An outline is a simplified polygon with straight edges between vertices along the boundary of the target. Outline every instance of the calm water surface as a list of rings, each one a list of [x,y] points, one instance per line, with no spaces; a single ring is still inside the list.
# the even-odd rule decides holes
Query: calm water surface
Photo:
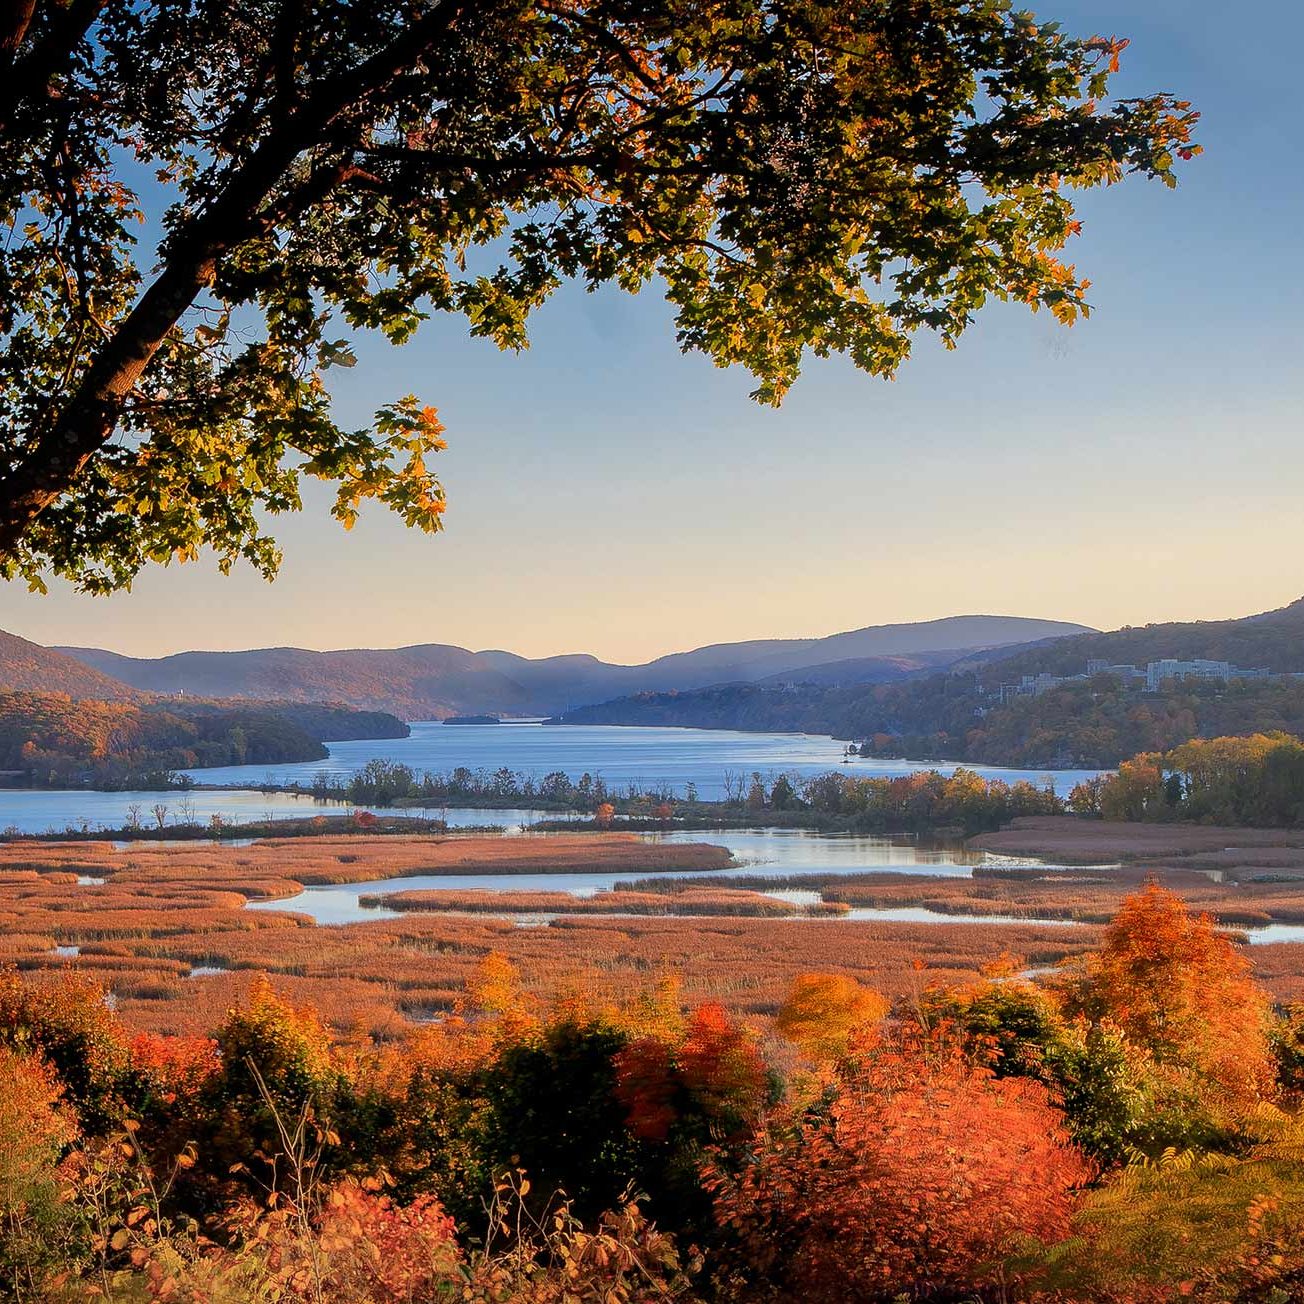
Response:
[[[240,766],[190,771],[197,783],[231,785],[238,790],[216,792],[197,789],[188,794],[189,818],[205,823],[215,813],[234,821],[299,817],[319,810],[352,811],[350,806],[318,807],[309,799],[255,790],[263,783],[310,785],[319,773],[346,780],[372,759],[382,758],[407,764],[416,772],[446,773],[459,766],[489,771],[504,767],[538,777],[557,769],[577,779],[586,771],[618,789],[628,785],[667,786],[682,794],[691,781],[704,799],[723,797],[725,776],[759,772],[768,779],[782,772],[806,778],[842,765],[843,743],[816,735],[603,726],[546,727],[537,723],[451,726],[415,722],[409,739],[332,742],[326,760],[275,766]],[[165,821],[170,824],[185,818],[186,797],[179,793],[0,790],[0,828],[35,833],[85,827],[92,829],[123,827],[134,804],[145,824],[155,824],[154,805],[166,805]],[[1028,771],[979,766],[978,773],[1010,782],[1025,779],[1041,784],[1050,779],[1061,794],[1095,771]],[[450,825],[518,824],[536,816],[531,811],[448,811]],[[926,762],[857,760],[841,768],[851,775],[903,775],[932,765]],[[937,765],[947,773],[956,767]]]
[[[544,726],[538,723],[451,726],[435,722],[417,722],[406,739],[333,742],[326,760],[275,766],[241,766],[191,771],[197,782],[255,786],[268,777],[274,782],[310,785],[317,775],[350,776],[375,757],[408,764],[416,773],[446,773],[459,766],[490,771],[503,767],[539,778],[551,771],[561,771],[576,779],[585,772],[602,777],[611,787],[667,785],[681,794],[691,781],[706,800],[723,797],[725,773],[774,775],[783,772],[809,778],[841,764],[845,745],[826,736],[689,729],[599,726]],[[1010,781],[1027,779],[1040,784],[1050,776],[1061,793],[1096,771],[1032,771],[973,766],[981,774]],[[856,775],[901,775],[932,766],[931,762],[855,760],[845,768]],[[936,767],[948,773],[956,767],[939,763]]]
[[[145,829],[156,827],[155,805],[164,807],[163,822],[170,827],[181,822],[207,823],[215,813],[229,823],[298,818],[320,814],[351,814],[359,808],[349,804],[318,804],[310,798],[248,790],[215,790],[195,789],[188,792],[121,792],[0,790],[0,830],[33,833],[61,832],[68,829],[94,831],[123,828],[129,821],[132,806],[138,807],[140,820]],[[450,827],[500,826],[513,833],[526,824],[550,817],[548,812],[518,809],[500,810],[437,807],[428,810],[408,809],[405,814],[447,819]]]
[[[839,875],[881,871],[964,877],[971,874],[973,865],[1011,860],[924,839],[817,833],[805,830],[757,830],[677,832],[648,838],[673,842],[705,841],[729,848],[740,867],[732,872],[777,879],[808,873]],[[309,888],[297,896],[272,902],[250,903],[249,909],[292,910],[308,914],[322,924],[352,923],[394,916],[401,912],[360,905],[359,897],[416,889],[562,892],[585,898],[641,876],[626,870],[577,873],[464,874],[419,875],[361,883]],[[853,911],[852,918],[934,918],[934,911]],[[669,878],[697,877],[701,871],[649,871],[646,877]],[[792,900],[792,891],[777,883],[773,895]],[[937,916],[938,921],[959,922],[954,916]]]

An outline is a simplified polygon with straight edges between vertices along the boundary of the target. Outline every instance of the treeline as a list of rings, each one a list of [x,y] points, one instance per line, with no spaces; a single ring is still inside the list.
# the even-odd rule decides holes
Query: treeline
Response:
[[[1123,762],[1116,775],[1103,775],[1076,786],[1065,800],[1049,786],[988,779],[961,765],[950,775],[926,769],[898,777],[860,776],[845,768],[810,777],[727,770],[722,776],[723,798],[702,801],[692,783],[682,792],[666,785],[613,787],[587,773],[574,780],[559,770],[539,778],[505,768],[418,775],[408,766],[376,758],[345,783],[318,776],[311,791],[317,798],[378,807],[407,805],[431,807],[456,803],[493,808],[529,807],[621,818],[632,826],[755,822],[830,827],[859,832],[922,832],[953,828],[969,833],[998,829],[1018,817],[1074,813],[1117,820],[1179,820],[1263,827],[1304,827],[1304,742],[1284,732],[1189,741],[1167,752],[1142,752]]]
[[[950,827],[972,832],[994,829],[1021,815],[1062,814],[1066,806],[1051,789],[987,779],[961,767],[951,777],[932,770],[894,778],[862,778],[839,770],[807,779],[782,773],[768,777],[759,772],[727,771],[722,774],[723,799],[703,801],[691,782],[682,792],[668,785],[614,787],[586,772],[575,780],[559,770],[538,778],[505,768],[492,771],[459,768],[447,774],[417,774],[410,766],[375,758],[347,781],[317,775],[309,791],[319,800],[378,807],[401,805],[429,807],[458,803],[489,808],[528,807],[582,813],[609,811],[603,819],[619,816],[665,824],[672,820],[701,823],[732,816],[745,823],[759,818],[799,823],[804,815],[816,826],[830,820],[846,830],[910,832]]]
[[[950,777],[935,770],[916,772],[906,776],[862,778],[835,772],[805,781],[800,787],[804,803],[813,811],[848,817],[854,830],[919,832],[953,827],[971,833],[998,829],[1011,820],[1023,816],[1063,814],[1065,805],[1052,788],[1039,788],[1025,781],[1008,784],[999,780],[989,780],[961,766]]]
[[[505,959],[491,954],[445,1022],[383,1047],[334,1037],[310,1008],[296,1008],[261,978],[207,1039],[130,1035],[91,983],[0,977],[0,1273],[18,1301],[86,1298],[522,1304],[598,1301],[744,1304],[1037,1299],[1238,1304],[1298,1298],[1304,1279],[1303,1011],[1273,1012],[1232,942],[1154,886],[1127,900],[1096,951],[1040,988],[1013,975],[1021,961],[1002,956],[986,979],[962,988],[929,987],[897,1005],[839,974],[801,974],[771,1020],[745,1025],[711,1003],[684,1008],[674,982],[619,996],[597,986],[540,999]]]
[[[1077,813],[1131,821],[1187,821],[1260,827],[1304,827],[1304,745],[1299,738],[1277,733],[1190,741],[1166,753],[1141,754],[1123,764],[1116,775],[1102,776],[1075,787],[1069,797],[1069,808]]]
[[[323,739],[406,736],[407,726],[390,715],[308,704],[240,705],[200,702],[134,704],[75,699],[63,694],[12,693],[0,695],[0,770],[9,771],[9,785],[38,787],[163,788],[179,785],[178,771],[194,768],[249,764],[264,765],[321,759],[328,755]]]
[[[1025,781],[1009,784],[999,780],[988,780],[962,766],[949,776],[932,769],[895,777],[860,777],[842,770],[802,779],[780,774],[767,784],[760,772],[734,777],[721,808],[732,808],[755,820],[803,813],[814,817],[813,823],[856,832],[919,832],[956,829],[971,833],[996,829],[1020,816],[1063,814],[1066,806],[1051,788],[1039,788]]]
[[[376,757],[352,776],[316,775],[307,791],[320,801],[347,801],[356,805],[388,807],[398,804],[433,806],[462,804],[493,809],[527,806],[543,809],[588,811],[617,798],[624,803],[673,800],[675,793],[664,786],[646,789],[634,784],[625,784],[617,794],[601,777],[585,772],[575,781],[559,770],[540,777],[502,767],[494,770],[457,767],[448,773],[425,772],[420,774],[406,764]],[[686,795],[696,801],[695,790]]]

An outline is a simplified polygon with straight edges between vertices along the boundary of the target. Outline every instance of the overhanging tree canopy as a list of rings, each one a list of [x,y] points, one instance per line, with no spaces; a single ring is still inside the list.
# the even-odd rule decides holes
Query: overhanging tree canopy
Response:
[[[371,429],[346,430],[334,421],[322,373],[352,360],[341,327],[378,329],[400,343],[432,312],[456,312],[504,349],[524,346],[526,317],[566,278],[634,290],[658,277],[676,311],[680,345],[753,372],[759,400],[777,403],[797,375],[803,354],[845,353],[869,373],[891,375],[923,327],[952,344],[988,298],[1021,300],[1068,323],[1085,310],[1086,282],[1056,256],[1076,229],[1068,191],[1139,173],[1173,184],[1174,154],[1190,157],[1195,113],[1172,95],[1106,100],[1123,41],[1073,38],[1000,0],[256,0],[0,0],[0,504],[0,573],[36,584],[50,570],[93,592],[125,586],[142,565],[214,549],[224,570],[241,556],[270,576],[280,559],[261,519],[297,507],[304,474],[336,483],[335,517],[349,525],[363,500],[379,499],[419,528],[438,529],[445,498],[425,459],[442,446],[435,411],[409,395],[381,408]],[[161,218],[161,241],[142,241],[142,210]]]

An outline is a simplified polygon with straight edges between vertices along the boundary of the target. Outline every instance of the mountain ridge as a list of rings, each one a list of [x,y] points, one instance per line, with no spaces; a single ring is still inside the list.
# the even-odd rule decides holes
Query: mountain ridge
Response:
[[[862,755],[1022,766],[1105,768],[1139,752],[1170,749],[1192,738],[1275,731],[1304,734],[1304,621],[1303,598],[1284,607],[1232,620],[1158,623],[967,654],[934,672],[848,685],[832,673],[822,681],[815,674],[796,685],[758,683],[723,685],[687,692],[644,692],[584,706],[551,721],[558,724],[646,725],[824,733],[861,743]],[[1165,658],[1230,662],[1233,672],[1228,679],[1168,679],[1154,691],[1124,675],[1086,677],[1087,660],[1139,667]],[[1268,669],[1273,677],[1237,677],[1237,670]],[[1022,677],[1050,676],[1050,682],[1021,687]]]
[[[1090,627],[1070,622],[987,615],[959,615],[930,621],[869,626],[813,638],[756,640],[711,644],[632,665],[611,664],[583,652],[534,659],[498,649],[475,652],[452,644],[422,643],[394,649],[355,648],[326,651],[285,647],[222,652],[189,651],[158,658],[136,658],[98,648],[64,646],[53,650],[138,692],[220,698],[270,698],[298,701],[346,701],[359,708],[391,711],[411,720],[474,713],[549,715],[636,691],[689,690],[724,682],[749,682],[799,674],[806,668],[826,674],[837,663],[861,682],[882,682],[935,667],[947,659],[998,645],[1011,646],[1090,632]]]

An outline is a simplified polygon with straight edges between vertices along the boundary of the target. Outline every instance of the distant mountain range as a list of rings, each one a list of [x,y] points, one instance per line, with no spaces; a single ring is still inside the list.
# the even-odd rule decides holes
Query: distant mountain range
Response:
[[[1304,601],[1239,620],[1156,624],[1106,633],[1094,632],[962,655],[939,670],[857,683],[801,675],[798,687],[736,682],[690,691],[645,691],[571,710],[557,721],[563,724],[656,725],[825,733],[862,743],[862,754],[1036,767],[1107,767],[1141,751],[1165,751],[1191,738],[1277,730],[1304,735],[1304,682],[1290,672],[1304,672]],[[1087,679],[1087,661],[1138,666],[1166,658],[1226,662],[1241,670],[1267,669],[1278,678],[1171,679],[1150,693],[1122,676]],[[1001,688],[1041,674],[1065,678],[1047,690],[1008,695]]]
[[[613,664],[582,654],[533,659],[498,650],[476,652],[443,644],[320,652],[286,647],[233,652],[186,652],[151,660],[90,648],[47,648],[0,632],[0,693],[64,692],[73,698],[181,710],[178,696],[246,708],[252,704],[338,704],[413,720],[474,716],[548,716],[559,722],[809,731],[857,741],[868,754],[1040,766],[1109,765],[1140,750],[1166,750],[1189,737],[1277,729],[1304,732],[1304,679],[1291,677],[1173,682],[1148,694],[1124,677],[1109,682],[1084,677],[1088,660],[1140,666],[1161,658],[1222,660],[1242,668],[1304,673],[1304,604],[1304,598],[1286,607],[1236,620],[1155,624],[1101,633],[1081,624],[970,614],[928,622],[872,626],[819,638],[760,640],[710,645],[632,666]],[[1046,691],[1009,694],[1002,687],[1039,674],[1068,677]]]
[[[234,652],[186,652],[156,659],[134,658],[97,648],[44,648],[7,634],[0,643],[0,690],[63,691],[75,697],[128,700],[139,695],[184,695],[203,698],[345,703],[353,707],[392,712],[408,720],[471,714],[548,715],[638,692],[687,691],[723,683],[779,685],[798,681],[828,686],[887,683],[936,670],[991,649],[1016,647],[1093,632],[1085,625],[1018,617],[966,615],[925,622],[874,626],[818,638],[748,641],[707,646],[633,666],[613,664],[582,654],[533,659],[498,650],[475,652],[451,645],[429,644],[390,650],[362,649],[320,652],[288,647]]]

